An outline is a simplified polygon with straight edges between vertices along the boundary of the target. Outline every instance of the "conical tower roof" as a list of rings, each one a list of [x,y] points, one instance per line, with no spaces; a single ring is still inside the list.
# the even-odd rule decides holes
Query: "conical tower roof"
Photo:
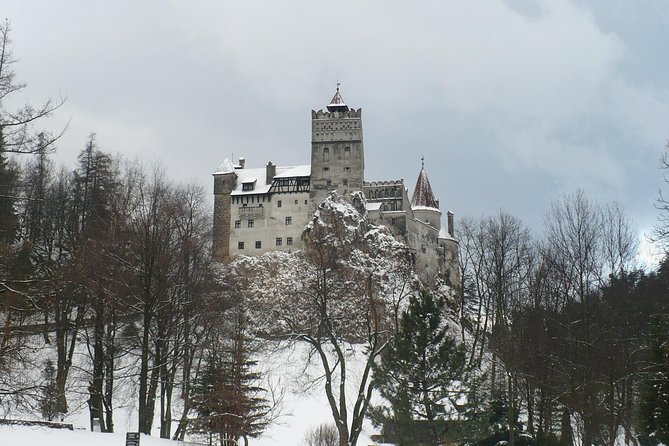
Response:
[[[414,191],[411,203],[412,208],[419,207],[423,207],[439,209],[438,203],[434,196],[428,177],[424,168],[424,161],[423,161]]]
[[[337,83],[337,87],[336,92],[332,99],[327,107],[328,111],[332,112],[337,111],[348,111],[349,107],[345,104],[339,90],[339,83]]]

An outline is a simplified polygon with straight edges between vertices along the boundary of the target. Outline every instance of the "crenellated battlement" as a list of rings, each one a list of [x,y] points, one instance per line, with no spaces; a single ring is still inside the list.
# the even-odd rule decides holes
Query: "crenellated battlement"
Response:
[[[365,181],[363,184],[363,187],[369,187],[390,186],[396,186],[403,185],[404,183],[403,178],[398,180],[373,181],[369,182]]]
[[[335,111],[333,112],[325,111],[321,109],[317,111],[312,110],[312,120],[324,120],[337,119],[354,118],[358,118],[358,119],[362,117],[362,108],[356,109],[351,109],[347,111]]]

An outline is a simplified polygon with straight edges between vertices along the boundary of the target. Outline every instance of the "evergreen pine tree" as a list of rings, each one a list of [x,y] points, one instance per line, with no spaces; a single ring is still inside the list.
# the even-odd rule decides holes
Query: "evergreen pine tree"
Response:
[[[448,331],[444,315],[445,300],[423,291],[420,296],[412,296],[407,309],[401,316],[399,330],[381,355],[381,361],[374,367],[374,379],[379,392],[390,404],[390,408],[374,407],[371,412],[371,418],[376,425],[383,425],[386,433],[396,437],[400,445],[414,445],[419,444],[434,445],[441,444],[443,435],[447,427],[446,421],[452,416],[451,409],[463,392],[458,388],[467,371],[465,350]]]
[[[41,397],[39,403],[40,408],[43,418],[49,421],[52,421],[59,418],[60,412],[58,409],[58,392],[55,377],[55,368],[51,359],[44,362],[44,369],[42,373],[44,383],[41,389]]]
[[[243,310],[237,309],[235,328],[231,337],[223,348],[212,348],[207,355],[207,363],[203,374],[196,382],[193,389],[193,405],[198,415],[192,424],[191,431],[198,433],[216,434],[220,441],[221,446],[232,446],[241,439],[247,444],[249,437],[257,437],[262,433],[267,425],[268,403],[264,396],[265,390],[258,385],[261,375],[253,370],[257,362],[251,359],[248,344],[249,340],[245,331]]]

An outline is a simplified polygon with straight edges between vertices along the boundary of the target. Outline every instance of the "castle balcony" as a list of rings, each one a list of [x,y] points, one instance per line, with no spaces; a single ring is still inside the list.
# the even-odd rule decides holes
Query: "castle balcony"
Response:
[[[263,217],[264,213],[264,209],[262,205],[256,206],[247,206],[239,207],[239,214],[240,218],[248,218]]]

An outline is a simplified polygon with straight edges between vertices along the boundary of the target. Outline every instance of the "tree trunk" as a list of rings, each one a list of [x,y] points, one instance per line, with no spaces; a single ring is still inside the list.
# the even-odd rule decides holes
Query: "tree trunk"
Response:
[[[508,418],[509,446],[515,446],[515,401],[514,388],[513,381],[511,373],[507,372],[508,403]]]
[[[152,421],[151,418],[153,411],[149,414],[149,404],[150,404],[148,392],[149,386],[149,357],[150,335],[150,327],[152,320],[152,315],[148,301],[144,306],[143,328],[141,348],[140,373],[139,376],[139,391],[138,426],[139,432],[150,435]]]

